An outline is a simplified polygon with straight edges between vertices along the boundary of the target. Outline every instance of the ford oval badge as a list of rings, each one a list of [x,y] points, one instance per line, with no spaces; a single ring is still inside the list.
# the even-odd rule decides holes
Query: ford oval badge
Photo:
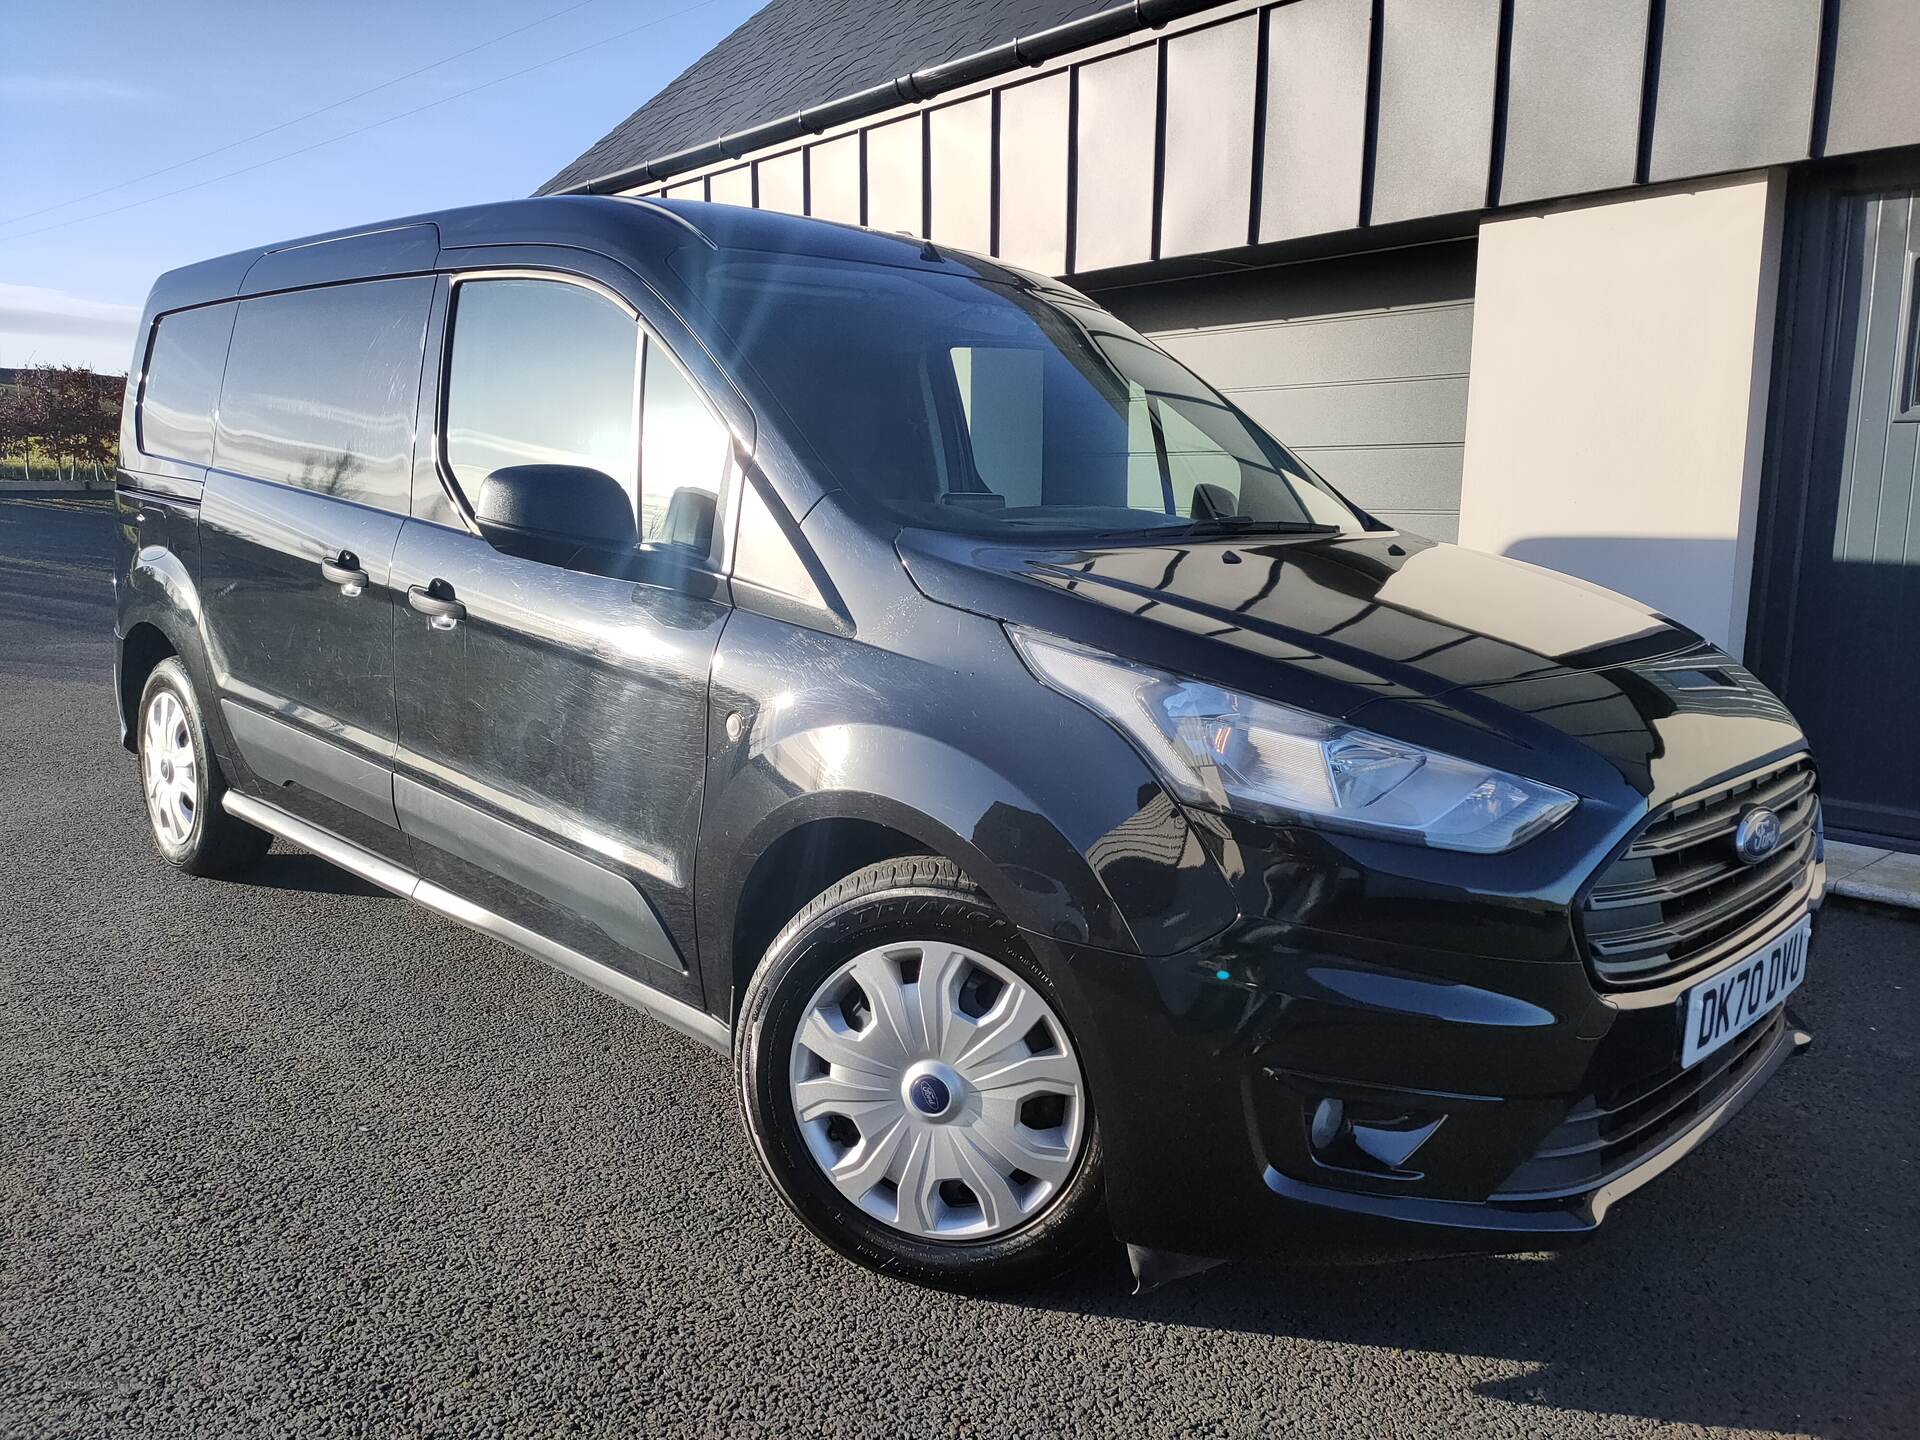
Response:
[[[1746,812],[1741,818],[1734,834],[1734,845],[1739,858],[1746,864],[1757,864],[1764,860],[1776,850],[1780,842],[1781,826],[1778,815],[1772,810],[1762,807],[1757,807]]]

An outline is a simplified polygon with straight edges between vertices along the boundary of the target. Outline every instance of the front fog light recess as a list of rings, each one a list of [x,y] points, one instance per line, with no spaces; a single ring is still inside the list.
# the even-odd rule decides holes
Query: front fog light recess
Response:
[[[1411,1168],[1409,1162],[1440,1127],[1446,1116],[1409,1110],[1384,1102],[1349,1103],[1337,1097],[1323,1097],[1314,1105],[1308,1124],[1308,1136],[1314,1160],[1327,1167],[1397,1179],[1419,1179],[1420,1172]]]

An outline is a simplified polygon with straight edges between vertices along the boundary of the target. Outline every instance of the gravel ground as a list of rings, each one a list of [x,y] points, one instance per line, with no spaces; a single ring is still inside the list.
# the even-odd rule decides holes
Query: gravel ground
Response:
[[[1920,1428],[1920,1173],[1915,1162],[1920,919],[1836,904],[1821,917],[1800,1010],[1819,1041],[1709,1146],[1618,1210],[1595,1242],[1559,1255],[1370,1266],[1232,1266],[1134,1298],[1118,1258],[1020,1300],[964,1300],[881,1280],[815,1246],[768,1192],[742,1139],[725,1062],[647,1019],[297,852],[278,849],[245,883],[192,880],[165,868],[146,843],[131,760],[114,745],[109,696],[108,512],[69,499],[0,500],[0,1434],[599,1434],[603,1433],[1426,1435],[1915,1434]]]

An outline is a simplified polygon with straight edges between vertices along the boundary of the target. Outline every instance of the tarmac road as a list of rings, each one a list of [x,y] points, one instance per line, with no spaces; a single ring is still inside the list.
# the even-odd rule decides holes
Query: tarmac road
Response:
[[[742,1138],[725,1061],[508,950],[280,847],[245,883],[192,880],[161,864],[146,841],[132,759],[116,746],[108,684],[110,511],[80,501],[0,498],[0,1433],[6,1436],[761,1433],[812,1435],[1913,1435],[1920,1432],[1919,918],[1835,903],[1820,918],[1799,1009],[1818,1042],[1711,1144],[1618,1209],[1596,1241],[1561,1255],[1368,1266],[1232,1266],[1135,1298],[1117,1256],[1043,1293],[989,1302],[936,1294],[866,1274],[817,1247],[771,1196]]]

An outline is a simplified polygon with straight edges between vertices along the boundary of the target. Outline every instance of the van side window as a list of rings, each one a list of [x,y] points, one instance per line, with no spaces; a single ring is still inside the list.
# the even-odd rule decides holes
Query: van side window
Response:
[[[414,422],[425,330],[434,282],[414,278],[359,282],[240,301],[220,404],[215,464],[221,469],[403,514],[407,512]]]
[[[595,470],[617,481],[637,519],[636,379],[640,340],[638,324],[621,306],[585,287],[556,281],[504,278],[464,281],[456,288],[445,409],[444,456],[469,504],[477,503],[485,479],[496,470],[527,465],[561,465]]]
[[[210,464],[213,451],[213,416],[234,323],[235,306],[229,303],[176,312],[161,317],[155,329],[138,414],[139,449],[147,455],[202,466]]]
[[[708,410],[692,384],[660,343],[648,340],[642,415],[642,449],[640,537],[643,541],[680,544],[705,552],[710,544],[717,501],[731,456],[730,438],[725,427]]]

